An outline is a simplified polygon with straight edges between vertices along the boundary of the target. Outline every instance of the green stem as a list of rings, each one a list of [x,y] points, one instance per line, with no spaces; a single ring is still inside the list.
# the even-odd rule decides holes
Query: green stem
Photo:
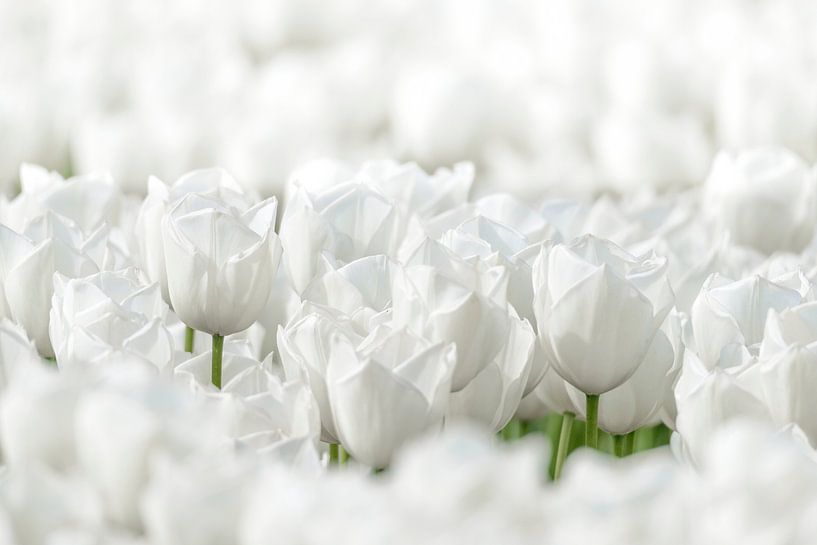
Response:
[[[598,445],[598,419],[599,395],[590,394],[586,394],[586,418],[585,441],[585,445],[590,448],[597,449]]]
[[[643,427],[636,430],[636,435],[634,441],[634,451],[638,452],[652,449],[654,440],[653,433],[653,429],[650,427]]]
[[[338,444],[338,465],[345,465],[350,457],[348,453],[342,445]]]
[[[339,445],[336,443],[329,443],[329,465],[337,465],[339,460]]]
[[[558,444],[554,472],[554,480],[558,480],[561,474],[568,452],[572,428],[575,417],[574,413],[570,412],[566,412],[562,417],[561,427]]]
[[[189,353],[193,353],[194,348],[194,344],[195,330],[188,326],[185,329],[185,339],[184,350]]]
[[[212,334],[212,355],[211,378],[212,384],[221,390],[222,380],[222,361],[224,337],[217,334]]]
[[[502,439],[507,442],[513,441],[520,438],[522,434],[521,422],[516,419],[511,419],[506,425],[501,432]]]
[[[627,435],[613,435],[614,453],[616,457],[621,458],[625,456],[626,444],[626,440]]]
[[[624,456],[628,456],[633,454],[635,441],[635,431],[631,431],[624,436],[625,437]]]

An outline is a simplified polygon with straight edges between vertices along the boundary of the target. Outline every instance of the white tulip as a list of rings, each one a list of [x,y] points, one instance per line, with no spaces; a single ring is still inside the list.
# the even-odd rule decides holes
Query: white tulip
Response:
[[[497,357],[460,391],[451,394],[450,406],[447,420],[466,419],[478,422],[494,432],[501,430],[515,414],[524,394],[530,373],[537,339],[533,329],[527,321],[516,319],[511,321],[507,342]]]
[[[224,201],[193,193],[182,198],[165,216],[162,228],[169,292],[173,308],[182,321],[190,327],[215,335],[223,336],[247,329],[258,317],[266,303],[277,268],[281,250],[280,244],[274,231],[277,202],[273,197],[241,213]]]
[[[262,363],[248,356],[240,343],[226,343],[223,362],[223,383],[219,391],[211,383],[210,371],[211,353],[205,352],[193,357],[176,367],[175,373],[178,378],[188,381],[195,391],[204,394],[210,402],[216,406],[222,429],[239,445],[271,455],[292,449],[292,445],[299,446],[308,442],[315,448],[320,434],[320,416],[313,396],[304,383],[293,381],[284,382],[275,372],[271,364],[271,355]]]
[[[760,148],[736,154],[723,152],[716,157],[706,183],[706,211],[729,233],[735,243],[751,247],[767,254],[777,251],[799,252],[811,241],[817,220],[817,183],[809,166],[793,153],[783,150]]]
[[[744,378],[745,370],[751,368],[750,363],[737,368],[708,370],[695,356],[688,351],[679,385],[676,389],[677,416],[676,421],[676,428],[683,445],[683,450],[693,464],[700,463],[708,441],[717,430],[726,423],[735,420],[753,420],[765,423],[770,421],[769,411],[762,400],[749,382]]]
[[[452,383],[454,392],[462,389],[495,359],[507,341],[511,317],[506,301],[508,274],[506,269],[501,266],[486,268],[462,259],[437,243],[430,242],[419,247],[406,268],[394,270],[392,291],[393,305],[393,322],[396,327],[406,326],[417,334],[435,342],[456,343],[458,360]]]
[[[288,380],[297,380],[308,384],[318,404],[322,428],[322,439],[327,442],[337,443],[338,439],[327,387],[327,374],[329,362],[330,338],[335,334],[342,334],[352,339],[354,343],[359,343],[363,338],[356,333],[352,324],[348,318],[334,310],[306,302],[286,326],[278,328],[277,339],[281,362]]]
[[[357,347],[343,336],[334,335],[330,338],[329,359],[326,381],[338,436],[342,444],[357,461],[375,468],[382,468],[388,465],[395,451],[408,440],[428,430],[440,427],[447,408],[456,360],[456,347],[451,344],[432,344],[402,329],[391,330],[381,325]]]
[[[385,312],[391,308],[391,295],[392,269],[397,265],[385,255],[366,256],[334,269],[328,264],[329,270],[311,282],[302,295],[303,300],[334,309],[347,316],[362,330],[369,330],[370,321],[383,318]]]
[[[53,283],[52,276],[57,272],[72,278],[90,275],[98,271],[97,264],[84,252],[81,246],[71,244],[65,232],[56,232],[37,241],[0,225],[0,250],[3,256],[0,266],[0,277],[3,287],[2,308],[7,316],[23,326],[36,345],[39,352],[45,357],[53,357],[54,353],[48,333]]]
[[[158,284],[144,285],[133,268],[117,273],[103,272],[79,279],[69,279],[55,273],[50,325],[49,332],[59,368],[66,369],[94,365],[117,363],[121,360],[140,361],[166,374],[171,372],[174,358],[174,345],[170,334],[163,324],[168,310],[162,298]]]
[[[489,266],[502,266],[508,271],[507,297],[510,304],[522,318],[528,320],[535,328],[536,320],[533,308],[532,266],[543,245],[549,245],[550,241],[530,245],[528,239],[510,228],[481,216],[477,216],[472,219],[464,221],[455,229],[445,232],[440,238],[440,242],[462,258],[469,259],[481,259]],[[524,389],[525,396],[531,392],[542,378],[547,368],[547,358],[539,343],[537,343],[530,373]]]
[[[160,284],[164,300],[170,305],[170,298],[168,290],[162,230],[163,219],[174,205],[187,194],[199,193],[219,200],[242,211],[248,209],[258,201],[255,197],[244,192],[240,185],[225,171],[219,168],[211,168],[192,171],[182,176],[173,184],[169,186],[157,178],[151,176],[148,180],[147,188],[148,192],[139,210],[134,226],[136,246],[140,267],[151,280]]]
[[[721,353],[737,353],[737,348],[745,348],[754,354],[758,353],[759,344],[762,340],[766,320],[770,310],[780,310],[797,305],[802,301],[798,292],[775,284],[764,278],[756,276],[736,281],[714,274],[707,279],[693,305],[691,312],[691,323],[694,335],[694,349],[701,361],[709,368],[713,368],[717,362],[728,363]]]
[[[57,173],[39,166],[23,163],[20,168],[21,193],[11,201],[3,206],[0,215],[3,223],[20,232],[24,231],[30,222],[50,211],[71,220],[85,233],[90,233],[105,224],[111,226],[118,225],[120,209],[123,204],[121,191],[108,174],[92,174],[65,179]]]
[[[666,260],[659,258],[637,259],[611,243],[586,235],[568,244],[555,245],[550,251],[543,248],[534,266],[533,277],[535,297],[534,306],[540,338],[554,368],[566,381],[587,394],[602,394],[619,386],[634,374],[644,359],[661,324],[672,306],[673,296],[666,277]]]
[[[415,163],[406,163],[402,164],[387,160],[364,162],[357,171],[348,173],[345,177],[336,172],[335,180],[347,181],[351,180],[371,187],[401,208],[404,215],[425,218],[442,213],[465,202],[467,198],[474,180],[474,166],[470,163],[456,163],[452,169],[439,168],[432,174],[428,174]],[[307,176],[298,176],[296,185],[307,189],[314,196],[319,188],[324,190],[330,187],[325,181],[318,180],[320,187]]]
[[[366,256],[382,254],[395,256],[405,228],[403,215],[395,204],[379,193],[362,184],[351,182],[334,187],[315,196],[311,196],[303,189],[299,189],[288,204],[281,226],[281,239],[285,250],[283,258],[295,290],[301,294],[318,272],[322,253],[327,252],[342,265]]]
[[[817,341],[817,302],[807,302],[796,306],[788,306],[779,311],[774,309],[769,310],[759,350],[759,357],[763,360],[767,360],[775,355],[785,351],[791,346],[796,344],[805,347],[814,348]]]
[[[663,331],[658,331],[643,361],[634,374],[621,385],[605,393],[599,398],[599,427],[603,430],[615,435],[623,435],[634,431],[643,426],[649,425],[663,405],[667,389],[671,389],[680,369],[673,364],[677,362],[672,344]],[[584,395],[573,388],[570,393],[576,407],[580,408],[578,414],[584,417]]]
[[[817,384],[817,353],[813,347],[808,348],[798,345],[794,345],[764,361],[761,361],[753,371],[762,389],[764,400],[775,424],[781,428],[790,424],[796,424],[806,435],[812,445],[817,444],[817,404],[813,395],[814,389]]]

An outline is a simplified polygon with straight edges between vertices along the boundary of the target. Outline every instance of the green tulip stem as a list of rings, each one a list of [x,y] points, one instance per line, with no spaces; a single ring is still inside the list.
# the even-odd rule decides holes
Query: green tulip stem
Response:
[[[329,465],[337,465],[339,461],[339,445],[336,443],[329,443]]]
[[[575,418],[575,414],[571,412],[565,412],[562,418],[561,426],[554,469],[554,480],[559,480],[565,461],[567,457],[573,423]]]
[[[345,465],[350,457],[348,453],[342,445],[338,444],[338,465]]]
[[[195,330],[188,326],[185,329],[185,338],[184,351],[189,353],[193,353],[194,348],[194,344]]]
[[[626,435],[613,435],[614,449],[614,453],[616,457],[621,458],[625,456],[626,444]]]
[[[598,445],[598,421],[599,399],[599,395],[595,394],[586,394],[586,419],[585,442],[586,446],[593,449],[597,449]]]
[[[628,456],[633,454],[635,442],[635,431],[631,431],[625,435],[624,456]]]
[[[502,439],[507,442],[513,441],[519,439],[522,435],[522,430],[521,421],[517,419],[511,419],[506,425],[500,432]]]
[[[212,334],[212,354],[211,377],[212,384],[221,390],[222,382],[222,361],[224,337],[217,334]]]

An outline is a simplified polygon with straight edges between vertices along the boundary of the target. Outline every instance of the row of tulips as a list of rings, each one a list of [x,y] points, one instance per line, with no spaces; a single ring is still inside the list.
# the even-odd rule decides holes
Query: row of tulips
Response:
[[[175,471],[220,467],[206,489],[246,491],[244,484],[269,462],[319,472],[331,461],[352,457],[349,468],[386,469],[415,439],[469,421],[494,433],[550,413],[563,416],[552,459],[554,477],[572,470],[571,424],[582,421],[587,447],[598,448],[599,428],[612,437],[615,454],[628,454],[635,431],[662,425],[673,431],[672,450],[683,464],[704,469],[718,433],[734,420],[752,419],[757,429],[723,437],[759,437],[771,429],[809,454],[817,439],[811,400],[817,324],[814,311],[817,210],[814,169],[784,150],[758,149],[719,157],[703,187],[683,195],[584,202],[547,199],[537,209],[504,193],[469,200],[475,170],[467,163],[428,174],[413,164],[369,162],[350,175],[342,165],[327,160],[307,165],[291,175],[279,230],[276,198],[261,200],[220,169],[195,170],[170,185],[151,177],[144,200],[125,196],[108,175],[87,175],[68,178],[28,164],[20,170],[21,194],[0,202],[0,256],[2,385],[0,396],[0,445],[10,482],[32,462],[60,475],[46,494],[74,494],[66,476],[87,473],[85,494],[105,507],[83,506],[105,526],[161,542],[234,542],[233,533],[202,537],[182,516],[172,530],[150,528],[152,517],[162,518],[176,491],[165,489],[161,503],[145,507],[152,483]],[[42,543],[49,537],[12,513],[10,523],[18,540]],[[243,517],[242,501],[218,501],[223,517]]]

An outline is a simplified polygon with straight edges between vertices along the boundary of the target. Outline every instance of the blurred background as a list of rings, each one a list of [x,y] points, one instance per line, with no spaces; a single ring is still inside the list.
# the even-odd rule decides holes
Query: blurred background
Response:
[[[648,188],[660,191],[702,182],[716,150],[761,145],[785,145],[812,163],[817,157],[817,2],[810,0],[215,0],[66,1],[0,0],[0,190],[12,192],[21,162],[38,163],[66,174],[108,169],[127,191],[144,192],[148,173],[169,181],[193,168],[220,164],[265,195],[280,191],[293,167],[317,157],[336,157],[353,164],[364,159],[389,157],[433,168],[463,160],[475,162],[479,193],[503,189],[524,197],[549,193],[574,196]]]

